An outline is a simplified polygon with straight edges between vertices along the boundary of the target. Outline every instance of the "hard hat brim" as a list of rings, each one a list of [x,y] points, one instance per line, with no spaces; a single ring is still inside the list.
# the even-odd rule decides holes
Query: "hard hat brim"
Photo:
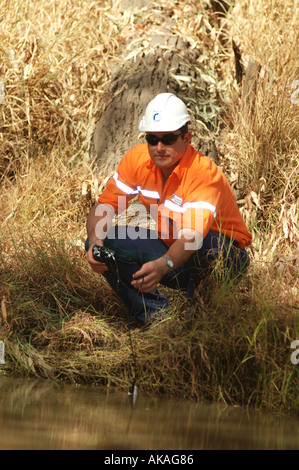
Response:
[[[156,123],[154,122],[150,124],[151,125],[144,123],[141,119],[139,126],[139,131],[144,132],[174,132],[178,130],[186,124],[190,122],[190,117],[188,116],[175,126],[171,125],[168,124],[170,123],[162,123],[158,122]]]

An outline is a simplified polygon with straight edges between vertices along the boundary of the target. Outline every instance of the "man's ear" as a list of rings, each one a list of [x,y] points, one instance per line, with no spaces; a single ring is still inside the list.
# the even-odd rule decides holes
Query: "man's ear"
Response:
[[[187,132],[184,136],[184,141],[186,144],[190,144],[192,136],[191,132]]]

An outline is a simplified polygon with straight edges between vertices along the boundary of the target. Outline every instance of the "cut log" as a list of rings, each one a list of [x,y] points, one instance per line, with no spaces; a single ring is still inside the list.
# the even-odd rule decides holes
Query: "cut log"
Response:
[[[107,171],[114,171],[127,151],[133,146],[145,140],[140,138],[140,133],[138,129],[139,123],[150,100],[159,93],[172,92],[184,100],[185,92],[177,76],[190,77],[195,80],[201,89],[205,90],[207,86],[191,67],[200,54],[199,50],[193,48],[180,37],[172,33],[172,18],[166,18],[163,27],[158,28],[156,32],[145,39],[149,46],[144,46],[145,41],[144,37],[134,38],[134,48],[127,43],[122,56],[127,58],[118,61],[119,65],[115,69],[107,90],[103,97],[103,109],[95,128],[91,149],[91,153],[97,165],[104,165]],[[214,143],[209,142],[209,137],[202,132],[195,132],[191,144],[200,151],[203,142],[207,150],[211,149],[211,158],[215,160],[217,153]],[[196,98],[196,92],[189,88],[188,93],[188,98]],[[133,51],[128,56],[128,50]]]

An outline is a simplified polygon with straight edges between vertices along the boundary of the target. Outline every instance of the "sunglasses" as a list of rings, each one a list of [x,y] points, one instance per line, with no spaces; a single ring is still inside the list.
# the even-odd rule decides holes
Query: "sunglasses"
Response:
[[[181,134],[166,134],[162,137],[158,137],[155,135],[151,134],[147,134],[145,137],[146,140],[149,145],[154,146],[158,145],[159,142],[161,142],[165,145],[170,145],[174,144],[177,140],[179,136],[183,135],[183,133],[179,133]]]

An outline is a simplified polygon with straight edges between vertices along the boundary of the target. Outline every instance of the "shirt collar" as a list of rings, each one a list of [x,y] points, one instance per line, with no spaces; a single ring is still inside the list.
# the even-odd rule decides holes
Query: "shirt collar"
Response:
[[[146,166],[148,169],[152,169],[153,167],[157,167],[156,166],[150,156],[149,154],[148,162],[147,160]]]

